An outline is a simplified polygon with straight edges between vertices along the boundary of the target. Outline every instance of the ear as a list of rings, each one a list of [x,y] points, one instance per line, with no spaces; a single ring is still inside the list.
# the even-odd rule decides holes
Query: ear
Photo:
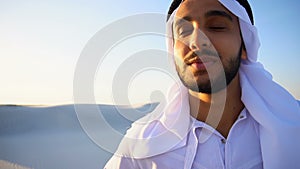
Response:
[[[247,53],[245,47],[243,45],[242,50],[241,58],[244,60],[247,60],[248,56],[247,58]]]

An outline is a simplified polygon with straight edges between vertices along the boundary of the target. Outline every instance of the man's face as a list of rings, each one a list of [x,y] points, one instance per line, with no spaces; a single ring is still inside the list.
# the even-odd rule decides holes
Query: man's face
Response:
[[[224,89],[232,80],[237,74],[239,68],[241,55],[243,54],[242,58],[246,58],[244,49],[242,47],[239,25],[237,17],[230,12],[225,8],[216,0],[185,0],[179,8],[176,14],[173,25],[174,45],[174,50],[176,69],[181,80],[185,86],[194,91],[205,93],[213,93]]]

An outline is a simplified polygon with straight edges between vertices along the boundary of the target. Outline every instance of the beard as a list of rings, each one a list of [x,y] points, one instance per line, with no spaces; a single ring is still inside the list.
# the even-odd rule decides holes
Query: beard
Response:
[[[241,45],[239,52],[233,57],[228,61],[227,66],[226,64],[225,66],[223,62],[224,73],[225,74],[221,73],[220,74],[216,79],[212,80],[209,78],[207,82],[198,82],[193,78],[193,74],[185,70],[182,70],[175,62],[177,73],[182,83],[189,89],[193,91],[203,93],[210,94],[215,93],[223,89],[229,85],[238,73],[240,66],[242,51],[242,47]],[[187,68],[186,66],[185,69]]]

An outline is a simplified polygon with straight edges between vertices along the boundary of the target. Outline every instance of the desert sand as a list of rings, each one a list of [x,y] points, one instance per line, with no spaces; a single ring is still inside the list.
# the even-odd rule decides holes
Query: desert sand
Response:
[[[73,105],[47,106],[29,106],[3,105],[0,108],[0,169],[27,169],[31,168],[38,169],[101,169],[113,153],[104,150],[90,139],[81,126]],[[103,115],[110,125],[119,132],[124,134],[131,125],[132,121],[125,118],[119,114],[119,110],[125,110],[129,112],[134,109],[141,111],[141,117],[153,110],[156,104],[147,104],[133,107],[127,106],[102,105],[98,105]]]

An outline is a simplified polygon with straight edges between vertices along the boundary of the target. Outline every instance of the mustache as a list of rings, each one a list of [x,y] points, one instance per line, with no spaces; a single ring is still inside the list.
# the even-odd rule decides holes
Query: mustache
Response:
[[[184,59],[185,64],[186,63],[189,63],[196,58],[200,58],[202,56],[206,56],[219,57],[218,53],[215,51],[210,50],[206,49],[201,49],[203,50],[193,51],[189,52]]]

